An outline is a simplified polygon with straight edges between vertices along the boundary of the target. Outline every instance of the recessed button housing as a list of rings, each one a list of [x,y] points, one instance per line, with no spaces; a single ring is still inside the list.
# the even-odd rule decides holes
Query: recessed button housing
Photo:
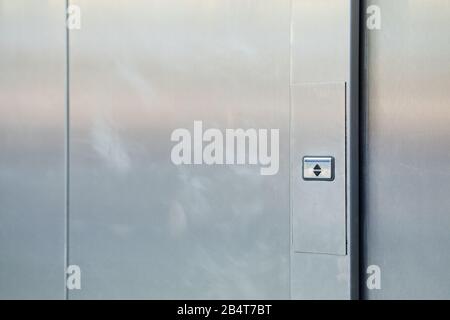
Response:
[[[303,179],[307,181],[333,181],[335,177],[335,173],[334,172],[335,168],[334,161],[334,157],[329,156],[327,157],[303,157]]]

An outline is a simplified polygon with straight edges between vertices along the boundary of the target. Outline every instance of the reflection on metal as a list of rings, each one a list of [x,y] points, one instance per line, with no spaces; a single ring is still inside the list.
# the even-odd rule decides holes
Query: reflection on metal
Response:
[[[450,213],[450,173],[449,169],[450,157],[450,44],[448,37],[450,30],[450,0],[423,1],[419,0],[365,0],[365,6],[376,5],[381,8],[382,26],[380,30],[366,31],[365,54],[365,100],[364,107],[365,137],[363,141],[364,153],[364,248],[364,270],[372,264],[381,268],[381,290],[369,290],[363,286],[365,299],[450,299]]]
[[[290,1],[204,1],[200,0],[158,1],[130,1],[125,5],[115,5],[106,0],[72,0],[83,9],[82,29],[71,33],[71,178],[70,263],[81,265],[83,272],[83,290],[70,292],[70,298],[234,298],[290,298],[289,289],[289,77]],[[205,128],[216,128],[222,132],[235,128],[280,129],[280,170],[276,176],[261,176],[259,166],[249,165],[208,166],[204,165],[176,166],[171,161],[171,133],[177,128],[191,128],[194,121],[202,121]]]
[[[64,135],[65,91],[65,54],[64,1],[0,0],[0,299],[64,299],[64,266],[65,200],[64,157],[65,139]]]
[[[294,299],[349,299],[358,297],[358,277],[357,266],[358,262],[357,183],[357,95],[355,90],[357,81],[358,9],[358,1],[312,0],[297,0],[293,2],[292,19],[292,36],[291,119],[291,217],[293,245],[291,260],[291,294]],[[334,183],[316,184],[301,179],[302,161],[304,155],[332,154],[336,157],[335,178]]]
[[[80,28],[72,29],[66,53],[64,1],[43,1],[0,0],[1,53],[0,96],[1,128],[0,145],[5,154],[0,161],[0,194],[3,211],[0,217],[0,297],[64,298],[64,264],[79,266],[82,273],[82,290],[69,290],[68,298],[161,298],[216,299],[355,298],[356,224],[355,158],[356,142],[355,40],[357,0],[260,0],[256,1],[140,0],[118,3],[105,0],[70,0],[69,4],[79,6],[83,19]],[[178,128],[186,128],[197,121],[222,132],[229,128],[279,130],[279,172],[265,177],[255,165],[177,166],[171,162],[171,133]],[[334,181],[320,185],[308,184],[302,178],[302,158],[307,155],[332,155],[335,159]],[[70,101],[70,118],[65,119],[65,108]],[[323,195],[329,197],[327,206],[320,203]],[[312,219],[318,208],[321,219]],[[70,212],[69,221],[64,221],[67,208]],[[328,174],[325,166],[318,174]],[[65,187],[70,201],[66,203]]]

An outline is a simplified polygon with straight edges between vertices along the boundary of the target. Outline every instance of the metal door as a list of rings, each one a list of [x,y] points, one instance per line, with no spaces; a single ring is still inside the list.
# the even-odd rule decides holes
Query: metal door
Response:
[[[364,9],[375,4],[381,11],[381,30],[365,31],[365,92],[364,105],[363,174],[363,262],[364,276],[362,286],[365,299],[415,299],[450,298],[450,199],[449,195],[450,185],[450,103],[450,43],[447,38],[450,31],[450,0],[423,1],[419,0],[379,0],[366,2]],[[381,287],[368,289],[365,282],[369,278],[365,271],[371,266],[378,266],[381,270]]]
[[[65,234],[65,122],[66,100],[65,88],[66,80],[65,47],[66,47],[65,6],[64,1],[52,1],[0,0],[0,204],[0,298],[9,299],[55,299],[64,298]]]
[[[69,298],[270,298],[351,298],[353,288],[350,280],[352,247],[350,211],[355,202],[349,193],[355,141],[347,139],[352,134],[352,81],[352,14],[357,13],[349,0],[243,1],[143,1],[72,0],[82,11],[82,29],[70,32],[70,124],[69,263],[81,266],[83,278],[82,290],[70,291]],[[193,133],[197,128],[223,133],[230,129],[279,130],[279,167],[275,175],[261,175],[259,167],[249,163],[242,165],[201,165],[202,159],[194,159],[197,165],[176,166],[171,160],[173,132],[178,129]],[[306,182],[302,180],[301,165],[303,157],[320,155],[336,157],[336,180],[331,182]],[[335,134],[328,143],[318,125],[302,120],[303,116],[320,117],[320,128],[332,127]],[[314,39],[325,45],[314,48]]]
[[[357,133],[358,73],[358,0],[248,0],[244,1],[160,0],[111,1],[103,0],[38,1],[0,0],[0,131],[0,198],[2,205],[0,220],[0,298],[122,298],[341,299],[358,298],[358,184]],[[172,159],[178,137],[189,135],[189,164]],[[81,270],[81,289],[64,288],[67,265],[78,265]],[[80,8],[81,25],[66,31],[67,4]],[[205,149],[213,147],[214,153],[205,161]],[[224,150],[215,148],[220,138]]]

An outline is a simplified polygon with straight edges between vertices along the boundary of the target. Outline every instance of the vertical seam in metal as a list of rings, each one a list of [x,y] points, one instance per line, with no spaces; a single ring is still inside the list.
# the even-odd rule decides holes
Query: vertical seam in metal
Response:
[[[295,0],[291,0],[290,5],[290,10],[289,14],[290,18],[289,31],[289,127],[289,152],[289,194],[289,293],[291,301],[293,297],[292,290],[292,272],[293,238],[293,229],[292,194],[292,100],[293,66],[292,52],[293,40],[293,9]]]
[[[359,76],[360,54],[360,0],[353,0],[351,3],[351,39],[350,84],[349,88],[350,92],[349,98],[350,114],[350,154],[349,158],[350,162],[351,187],[349,188],[350,196],[349,200],[350,212],[350,250],[351,254],[350,261],[351,298],[355,300],[360,300],[360,229],[360,214],[359,205],[360,193],[359,195],[360,185],[359,166],[360,162],[359,151],[360,139],[359,132],[360,128],[359,119],[359,102],[360,80]]]
[[[351,187],[351,168],[348,167],[351,163],[348,159],[351,155],[351,145],[349,145],[349,140],[351,136],[351,127],[350,118],[351,112],[348,110],[351,105],[351,100],[349,97],[349,92],[351,89],[351,82],[349,81],[344,82],[344,163],[344,175],[345,179],[344,186],[344,197],[345,219],[345,254],[351,260],[352,251],[351,250],[351,243],[352,243],[350,234],[351,230],[351,223],[352,219],[351,212],[351,206],[348,199],[351,194],[352,193],[348,191]],[[350,64],[352,63],[350,57]]]
[[[359,264],[360,275],[359,276],[359,294],[361,300],[367,300],[367,294],[365,288],[364,290],[365,281],[364,277],[367,254],[366,249],[366,241],[365,237],[366,231],[366,218],[365,214],[366,196],[366,186],[364,182],[368,159],[366,150],[367,142],[367,134],[368,122],[367,118],[368,112],[368,103],[367,99],[368,93],[368,87],[367,83],[368,71],[366,66],[368,50],[366,50],[367,36],[365,24],[366,22],[366,14],[367,0],[361,0],[359,13],[360,21],[359,25],[360,31],[359,40],[360,38],[359,48],[360,52],[359,67],[359,72],[360,94],[359,98],[360,114],[360,125],[359,132],[360,138],[360,148],[359,152],[360,162],[360,166],[359,170],[360,174],[359,180],[360,186],[360,197],[359,210],[360,214],[359,233],[359,239],[360,243],[359,252],[360,259]],[[364,146],[361,145],[364,142]]]
[[[69,190],[70,184],[70,86],[69,81],[70,77],[69,70],[70,72],[69,59],[69,29],[67,25],[68,15],[67,9],[69,5],[69,0],[65,0],[65,21],[64,25],[65,29],[65,57],[66,61],[65,80],[65,146],[65,251],[64,255],[65,263],[64,278],[65,298],[67,301],[69,295],[66,283],[67,276],[66,272],[69,265],[69,214],[70,194]]]

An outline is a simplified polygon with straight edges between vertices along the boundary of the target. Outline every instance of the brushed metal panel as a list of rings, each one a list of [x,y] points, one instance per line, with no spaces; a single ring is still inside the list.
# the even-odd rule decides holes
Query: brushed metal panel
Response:
[[[350,43],[350,36],[351,0],[293,0],[292,21],[292,82],[295,84],[306,82],[343,82],[348,81],[349,77]]]
[[[304,137],[302,141],[292,141],[291,160],[291,200],[292,218],[291,294],[293,299],[358,299],[359,284],[358,237],[358,95],[359,1],[325,1],[308,1],[298,0],[293,2],[292,20],[291,51],[292,71],[291,80],[292,102],[291,137]],[[298,192],[300,184],[297,180],[302,173],[297,174],[302,157],[298,152],[306,156],[330,156],[330,148],[341,155],[336,161],[341,176],[334,182],[343,184],[337,190],[338,194],[330,193],[333,185],[316,186],[311,184],[311,190],[305,188],[308,196]],[[329,196],[337,206],[336,210],[323,203],[323,196]],[[335,113],[335,123],[328,118],[326,105]],[[313,217],[307,212],[321,212],[317,217]],[[311,103],[323,99],[327,104]],[[324,125],[323,120],[331,122],[329,126]],[[326,220],[333,221],[334,227]],[[337,130],[338,134],[329,134]]]
[[[64,281],[65,181],[65,138],[64,134],[65,120],[65,10],[64,1],[52,1],[0,0],[0,181],[0,299],[63,299],[65,291]]]
[[[70,262],[81,266],[83,278],[82,290],[70,292],[70,298],[289,298],[290,244],[289,221],[289,141],[290,1],[134,1],[79,0],[70,2],[80,5],[82,12],[82,29],[71,33],[71,109]],[[179,128],[192,129],[194,120],[202,120],[205,127],[218,129],[253,128],[280,129],[280,172],[274,176],[261,176],[257,166],[175,166],[170,162],[172,130]]]
[[[346,121],[346,88],[345,83],[332,83],[330,84],[318,84],[298,85],[292,87],[292,103],[291,122],[292,140],[291,145],[292,169],[291,184],[293,237],[294,251],[298,253],[317,253],[337,255],[346,255]],[[334,157],[335,167],[335,181],[305,181],[302,176],[303,158],[310,155]]]
[[[447,38],[450,33],[450,0],[421,1],[417,0],[378,1],[365,1],[365,5],[376,4],[382,9],[382,30],[366,32],[366,71],[367,91],[365,95],[364,188],[364,232],[365,266],[378,265],[382,269],[381,290],[365,291],[365,297],[371,299],[450,299],[450,196],[450,108],[450,43]]]
[[[292,278],[292,299],[299,300],[347,300],[352,299],[351,280],[349,258],[348,256],[339,256],[322,254],[306,253],[301,254],[297,254],[292,257],[292,265],[294,270],[302,270],[302,272],[298,272],[296,276]]]

